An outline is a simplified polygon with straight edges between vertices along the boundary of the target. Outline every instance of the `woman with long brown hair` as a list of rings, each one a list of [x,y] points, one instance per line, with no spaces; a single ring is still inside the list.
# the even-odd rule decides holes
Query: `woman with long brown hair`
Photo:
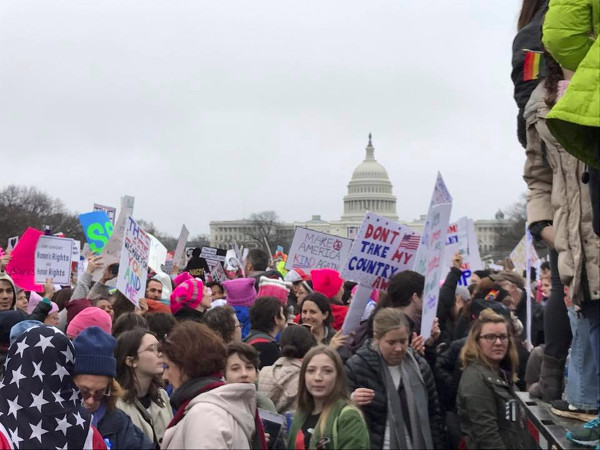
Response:
[[[341,359],[335,350],[322,345],[311,349],[304,357],[300,373],[298,395],[297,400],[298,406],[290,429],[287,449],[370,449],[368,431],[361,413],[352,403],[348,396],[346,377]]]
[[[506,319],[490,309],[485,309],[473,324],[461,353],[461,359],[464,369],[459,385],[457,399],[457,408],[461,423],[461,428],[467,448],[505,448],[522,449],[525,442],[524,431],[520,425],[518,404],[514,392],[514,381],[518,364],[518,359],[515,344]]]

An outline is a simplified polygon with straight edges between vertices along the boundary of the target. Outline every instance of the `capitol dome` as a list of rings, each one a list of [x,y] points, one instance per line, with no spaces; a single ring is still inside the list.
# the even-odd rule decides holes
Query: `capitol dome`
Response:
[[[366,211],[370,211],[387,218],[394,220],[398,220],[396,209],[396,198],[392,192],[392,186],[385,168],[375,160],[371,134],[369,134],[369,140],[366,150],[366,155],[365,159],[354,171],[351,179],[348,185],[348,193],[344,198],[344,213],[341,220],[353,220],[362,221]]]

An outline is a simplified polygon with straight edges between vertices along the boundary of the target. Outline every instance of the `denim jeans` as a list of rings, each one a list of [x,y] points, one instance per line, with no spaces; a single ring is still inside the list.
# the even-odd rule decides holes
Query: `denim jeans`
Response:
[[[567,384],[565,392],[565,400],[579,409],[590,410],[597,408],[595,402],[599,395],[598,380],[596,365],[590,337],[590,324],[588,319],[578,315],[575,311],[573,307],[569,307],[568,312],[573,336],[568,368],[568,375]]]
[[[584,302],[583,307],[583,313],[589,324],[589,337],[592,351],[593,359],[595,363],[596,372],[595,383],[597,389],[596,406],[598,409],[600,418],[600,300],[592,300],[588,302]]]

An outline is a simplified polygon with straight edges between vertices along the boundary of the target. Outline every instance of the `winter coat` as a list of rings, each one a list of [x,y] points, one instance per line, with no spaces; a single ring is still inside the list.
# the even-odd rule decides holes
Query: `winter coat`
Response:
[[[156,449],[155,445],[138,427],[134,425],[132,421],[128,415],[119,409],[108,410],[97,426],[98,430],[104,439],[110,441],[110,449]]]
[[[236,305],[232,307],[235,312],[237,319],[241,326],[242,339],[245,339],[250,332],[251,327],[250,326],[249,306],[240,306]]]
[[[439,299],[437,309],[436,317],[438,317],[440,330],[441,330],[440,341],[443,342],[450,343],[454,337],[454,322],[452,319],[452,314],[456,301],[456,289],[458,282],[462,275],[462,271],[456,267],[452,267],[439,291]]]
[[[547,8],[547,1],[542,5],[531,21],[520,30],[518,32],[514,39],[512,47],[512,69],[511,76],[514,86],[514,99],[519,109],[519,113],[517,119],[517,133],[519,141],[524,148],[526,148],[526,124],[523,116],[525,107],[529,99],[531,94],[540,81],[540,78],[525,81],[523,78],[523,72],[525,57],[524,49],[535,51],[542,51],[542,38],[541,33],[542,25]]]
[[[499,372],[494,371],[478,362],[473,362],[464,370],[459,385],[457,399],[457,408],[461,423],[461,431],[465,437],[465,441],[467,449],[523,449],[526,442],[524,430],[520,426],[517,403],[513,388]],[[517,412],[516,422],[506,418],[507,408],[510,412],[511,405]]]
[[[376,449],[382,448],[387,420],[387,410],[388,406],[387,395],[384,384],[384,380],[380,370],[380,362],[378,353],[371,348],[371,340],[367,340],[363,346],[345,364],[349,390],[352,392],[359,387],[371,389],[375,392],[375,396],[369,405],[361,407],[369,430],[371,448]],[[445,448],[445,441],[443,425],[436,387],[432,371],[427,361],[411,348],[407,349],[413,356],[417,362],[426,388],[428,399],[427,407],[430,423],[431,435],[435,449]]]
[[[161,445],[161,449],[184,449],[188,448],[205,449],[249,449],[252,436],[255,430],[256,390],[254,384],[238,383],[233,383],[218,387],[207,392],[202,393],[192,398],[185,408],[185,414],[181,420],[166,430]]]
[[[524,178],[529,188],[527,207],[528,222],[532,223],[545,220],[552,221],[555,229],[555,248],[558,253],[558,267],[561,280],[565,286],[569,286],[571,296],[574,303],[580,305],[585,296],[582,277],[584,265],[587,273],[591,299],[600,299],[600,241],[592,226],[592,212],[588,186],[581,183],[581,176],[585,170],[584,164],[565,151],[558,142],[548,128],[546,118],[549,108],[545,102],[546,91],[541,83],[534,91],[526,108],[525,117],[527,121],[528,143]]]
[[[274,364],[280,355],[279,345],[276,339],[263,331],[255,330],[251,330],[247,337],[242,341],[252,346],[259,352],[260,362],[259,369]]]
[[[434,372],[438,388],[440,404],[444,411],[455,411],[456,407],[456,396],[461,375],[460,364],[460,352],[465,343],[467,338],[463,338],[453,341],[446,350],[439,354],[436,360],[435,368]]]
[[[117,400],[117,407],[129,416],[134,425],[141,429],[144,434],[151,440],[159,444],[163,436],[165,430],[173,417],[173,412],[169,402],[169,397],[164,389],[159,389],[160,396],[164,403],[163,407],[152,401],[148,411],[137,399],[132,403],[126,402],[122,399]]]
[[[600,71],[600,0],[552,0],[544,22],[543,33],[543,42],[545,47],[562,67],[575,72],[564,95],[547,115],[547,126],[565,150],[577,158],[594,167],[600,168],[597,151],[597,147],[600,140],[600,79],[597,75]]]
[[[334,303],[330,303],[330,308],[331,306],[333,321],[332,319],[331,327],[336,331],[341,329],[344,322],[349,309],[348,306],[338,304]]]
[[[288,411],[294,411],[296,408],[296,398],[298,391],[299,378],[301,369],[302,360],[295,358],[281,357],[271,366],[263,367],[260,372],[258,380],[258,390],[268,396],[274,403],[278,413],[283,414]]]
[[[320,419],[314,429],[314,433],[310,440],[309,449],[315,449],[320,440],[327,442],[319,448],[326,449],[352,450],[369,449],[369,435],[365,421],[357,408],[343,400],[337,400],[327,418],[327,421],[322,434],[320,431]],[[298,411],[294,417],[290,428],[287,449],[297,449],[296,443],[297,435],[308,417],[308,413]],[[303,441],[301,449],[304,445]]]

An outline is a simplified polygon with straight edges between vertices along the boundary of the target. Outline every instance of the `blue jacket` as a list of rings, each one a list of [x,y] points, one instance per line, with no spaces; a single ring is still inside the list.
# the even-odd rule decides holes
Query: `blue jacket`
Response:
[[[239,322],[241,324],[242,338],[244,340],[250,331],[249,306],[232,306],[235,312]]]
[[[132,422],[129,416],[119,409],[106,411],[106,414],[99,423],[97,428],[105,441],[109,440],[110,444],[109,449],[113,450],[118,449],[155,449],[154,443],[150,441],[142,431],[136,426]]]

